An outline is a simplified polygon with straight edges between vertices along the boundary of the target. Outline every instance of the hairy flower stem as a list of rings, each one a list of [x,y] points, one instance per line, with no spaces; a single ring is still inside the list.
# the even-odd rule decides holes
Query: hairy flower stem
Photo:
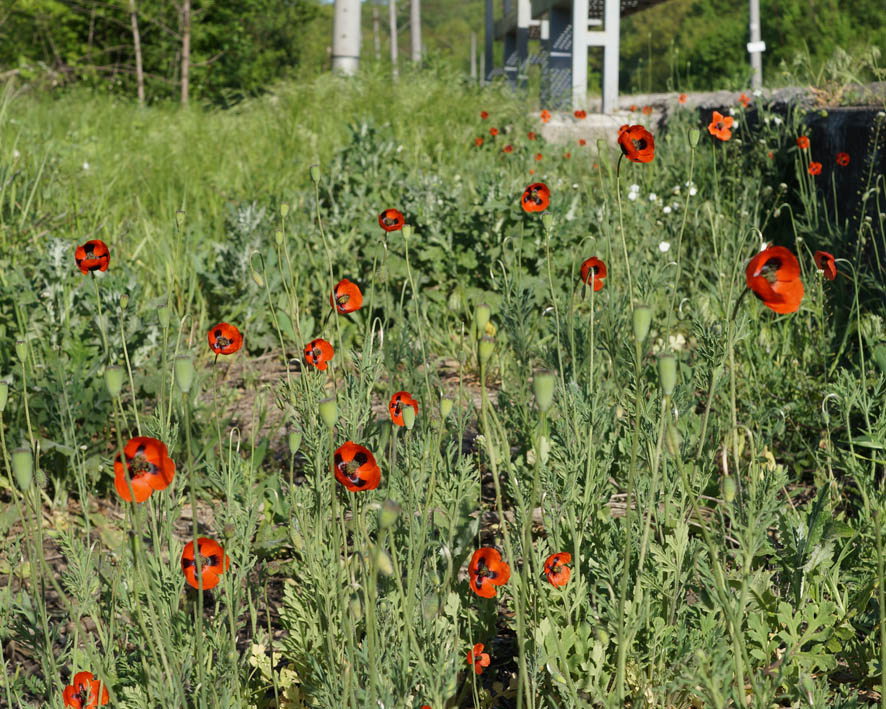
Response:
[[[106,363],[107,365],[109,362],[109,349],[107,337],[105,330],[100,295],[96,276],[93,274],[90,276],[93,283],[97,306],[97,318],[103,345]]]
[[[680,231],[678,237],[676,251],[676,271],[667,316],[665,331],[666,336],[671,335],[671,321],[676,305],[676,299],[680,281],[682,261],[682,242],[689,211],[690,190],[692,189],[692,182],[696,150],[692,145],[690,156],[689,176],[688,180],[689,184],[687,188],[681,223]]]
[[[413,294],[412,302],[419,333],[419,341],[422,353],[424,380],[425,378],[426,396],[425,401],[430,401],[432,393],[429,382],[429,377],[428,373],[429,365],[425,345],[424,323],[423,318],[418,305],[418,295],[413,278],[409,256],[408,239],[404,237],[404,249],[408,280]]]
[[[136,427],[139,436],[143,435],[140,423],[139,412],[137,401],[137,392],[134,381],[131,364],[127,349],[124,312],[121,306],[120,317],[120,328],[122,344],[131,392],[132,400],[132,407],[136,423]]]
[[[620,183],[620,168],[624,155],[621,153],[617,162],[616,177],[616,189],[618,212],[622,246],[625,263],[625,272],[627,277],[629,290],[630,305],[633,306],[634,300],[634,295],[630,265],[626,243],[626,239],[623,221],[623,212]]]
[[[559,313],[556,295],[553,282],[550,249],[550,229],[545,225],[545,239],[546,261],[547,272],[552,301],[552,305],[554,310],[557,340],[557,352],[559,372],[561,382],[565,389],[565,376],[561,349],[561,331]]]

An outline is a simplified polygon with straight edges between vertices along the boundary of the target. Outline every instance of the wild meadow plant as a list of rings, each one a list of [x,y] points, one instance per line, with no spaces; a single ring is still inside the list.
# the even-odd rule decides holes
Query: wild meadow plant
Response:
[[[378,106],[370,78],[334,87],[378,119],[352,125],[319,164],[283,167],[274,151],[265,177],[206,173],[182,154],[184,179],[147,180],[131,215],[115,206],[117,182],[136,187],[124,170],[102,185],[85,183],[72,203],[69,170],[52,150],[0,170],[1,251],[9,257],[0,307],[0,427],[6,543],[0,556],[3,700],[8,706],[269,707],[856,706],[881,700],[886,657],[883,548],[886,343],[884,320],[882,175],[867,170],[859,212],[839,218],[819,177],[874,156],[820,155],[803,131],[799,108],[785,115],[740,96],[733,115],[699,116],[678,104],[665,133],[634,123],[597,145],[553,146],[509,99],[423,78]],[[285,120],[324,141],[312,112],[333,90],[320,82],[228,115],[209,114],[204,145],[221,155],[225,137]],[[402,118],[424,100],[441,109],[437,139]],[[6,97],[5,114],[54,123],[43,107]],[[102,151],[154,138],[109,133]],[[176,141],[195,129],[191,117],[175,115]],[[27,150],[31,127],[18,123],[13,143]],[[877,147],[882,120],[870,128]]]

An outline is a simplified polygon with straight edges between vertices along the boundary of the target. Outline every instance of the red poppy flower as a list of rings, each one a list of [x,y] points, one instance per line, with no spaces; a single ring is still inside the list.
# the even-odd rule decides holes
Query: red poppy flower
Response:
[[[750,98],[745,95],[747,94],[742,93],[739,98],[738,101],[746,108],[749,106],[750,102]]]
[[[774,153],[771,151],[770,150],[767,154],[768,158],[770,159],[774,159]]]
[[[574,116],[578,119],[584,119],[588,116],[585,110],[580,109],[574,111]]]
[[[709,133],[724,142],[730,140],[731,136],[731,128],[735,119],[731,116],[725,116],[714,110],[711,122],[708,127]]]
[[[589,285],[592,285],[594,291],[600,291],[604,285],[603,280],[607,274],[607,270],[603,261],[596,257],[591,257],[583,262],[581,268],[581,277],[582,281]],[[593,278],[593,283],[591,283],[591,278]]]
[[[475,138],[474,142],[476,147],[481,147],[483,144],[484,140],[483,138],[479,136]]]
[[[683,93],[681,93],[678,98],[678,102],[681,104],[685,104],[687,100],[687,94]]]
[[[389,409],[392,420],[396,425],[401,426],[405,425],[402,412],[404,407],[411,406],[418,415],[418,403],[407,391],[400,391],[393,395],[389,403]]]
[[[209,347],[216,355],[221,354],[227,355],[232,354],[241,348],[243,341],[243,337],[239,330],[234,326],[225,322],[222,322],[209,329],[208,334]]]
[[[336,479],[351,492],[356,492],[376,489],[380,482],[380,469],[376,462],[372,453],[363,446],[347,441],[335,451],[333,470]]]
[[[848,153],[844,152],[839,152],[836,156],[836,161],[838,165],[843,166],[848,166],[850,162],[850,157]]]
[[[535,156],[535,160],[537,161],[541,161],[543,159],[543,155],[541,153],[537,153]]]
[[[493,137],[497,136],[499,132],[497,128],[496,127],[492,127],[489,131],[490,135]]]
[[[73,684],[65,687],[63,694],[64,706],[76,709],[90,709],[109,703],[109,694],[106,686],[93,676],[92,672],[82,671],[74,675]]]
[[[629,111],[632,112],[636,112],[638,111],[638,107],[636,105],[632,105],[629,107]]]
[[[778,313],[791,313],[798,310],[804,293],[804,288],[800,277],[801,273],[799,263],[793,253],[785,247],[777,246],[765,249],[752,258],[746,269],[746,284],[766,306]]]
[[[571,158],[571,154],[570,152],[566,152],[564,155],[564,159],[569,159]]]
[[[396,209],[391,208],[383,211],[378,218],[379,225],[387,232],[395,231],[401,229],[405,223],[405,219],[402,213]]]
[[[651,115],[654,109],[650,106],[648,105],[643,107],[642,112],[643,114],[647,115]]]
[[[502,149],[504,153],[509,154],[513,152],[513,145],[509,144],[505,146]]]
[[[529,171],[530,176],[535,174],[535,170],[531,168]]]
[[[536,140],[537,136],[537,134],[533,131],[529,131],[527,135],[529,140]]]
[[[488,119],[489,115],[487,111],[483,110],[480,114],[481,115],[481,119],[485,120]]]
[[[578,144],[581,146],[585,146],[586,144],[586,140],[582,138],[581,137],[578,141]]]
[[[548,208],[550,204],[550,189],[543,183],[533,183],[526,188],[521,198],[521,203],[522,207],[525,212],[541,212]]]
[[[809,148],[810,144],[810,141],[808,137],[804,135],[805,136],[799,136],[796,141],[799,148],[804,150]]]
[[[336,286],[330,297],[330,302],[339,314],[348,314],[359,310],[362,305],[363,297],[359,287],[354,283],[347,279],[342,279]]]
[[[106,271],[109,264],[109,250],[106,244],[100,240],[91,240],[75,248],[75,260],[78,267],[85,276],[91,272],[98,271]]]
[[[125,469],[119,453],[115,457],[114,465],[115,479],[115,488],[122,499],[128,502],[132,501],[126,479],[127,471],[129,476],[136,503],[144,502],[155,491],[163,490],[172,482],[175,472],[175,463],[169,458],[167,446],[157,439],[143,436],[138,436],[129,440],[123,448],[123,453],[126,463]]]
[[[304,353],[306,361],[321,371],[325,371],[334,354],[334,350],[331,344],[320,338],[313,340],[305,346]]]
[[[230,567],[230,557],[224,553],[223,548],[214,540],[204,537],[198,537],[198,548],[201,559],[201,577],[203,590],[210,590],[218,585],[220,575]],[[185,545],[180,561],[187,583],[195,589],[199,588],[196,573],[196,565],[193,539]]]
[[[820,162],[810,161],[808,168],[808,173],[813,176],[821,174],[822,169],[822,165]]]
[[[654,158],[654,136],[641,125],[624,125],[619,128],[618,141],[623,154],[632,162],[643,163],[650,163]]]
[[[484,668],[489,666],[491,661],[488,653],[483,653],[484,644],[478,642],[467,655],[467,664],[472,666],[477,675],[482,674]]]
[[[571,553],[566,552],[563,552],[550,555],[545,562],[543,572],[547,577],[548,581],[555,587],[565,586],[571,575],[571,571],[566,564],[570,563],[572,559]]]
[[[834,256],[828,252],[820,251],[816,251],[814,255],[814,259],[817,269],[823,272],[825,278],[832,281],[836,279],[837,273]]]
[[[552,115],[547,109],[543,109],[540,115],[542,122],[546,123],[550,121],[552,117]]]
[[[501,559],[501,554],[495,549],[491,547],[482,547],[473,553],[469,566],[469,581],[471,589],[478,595],[485,598],[491,598],[496,596],[495,586],[504,585],[509,579],[511,571],[509,565]]]

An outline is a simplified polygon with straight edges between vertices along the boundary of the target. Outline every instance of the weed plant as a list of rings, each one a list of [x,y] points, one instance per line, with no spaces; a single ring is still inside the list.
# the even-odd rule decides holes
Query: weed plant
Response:
[[[2,454],[0,633],[4,664],[0,704],[60,707],[73,691],[87,707],[106,689],[111,707],[289,707],[858,706],[879,700],[886,666],[883,527],[886,376],[883,176],[875,170],[884,121],[871,124],[871,152],[859,156],[863,211],[834,214],[801,146],[801,107],[783,117],[758,104],[753,128],[738,105],[731,140],[717,140],[693,112],[677,110],[645,165],[623,158],[612,136],[596,145],[546,143],[537,116],[508,93],[485,92],[430,73],[404,76],[398,84],[371,74],[288,86],[224,113],[147,108],[77,93],[52,101],[6,92],[0,111],[0,447]],[[795,312],[777,313],[746,290],[746,264],[770,241],[796,255],[805,292]],[[139,437],[163,442],[176,472],[141,503],[129,503],[145,463],[129,445]],[[96,238],[111,249],[107,271],[79,272],[74,248]],[[335,315],[329,296],[344,277],[360,286],[363,307]],[[520,209],[524,189],[540,181],[550,190],[550,205],[536,213]],[[235,354],[218,354],[221,321],[235,325],[245,338]],[[380,467],[379,487],[351,492],[332,468],[355,484],[374,467]],[[383,232],[377,215],[389,207],[403,212],[405,228]],[[836,279],[827,280],[813,258],[819,249],[835,255]],[[335,348],[325,371],[308,362],[330,358],[310,343],[320,337]],[[580,267],[593,256],[605,266],[583,280]],[[396,392],[409,392],[417,406],[390,404]]]

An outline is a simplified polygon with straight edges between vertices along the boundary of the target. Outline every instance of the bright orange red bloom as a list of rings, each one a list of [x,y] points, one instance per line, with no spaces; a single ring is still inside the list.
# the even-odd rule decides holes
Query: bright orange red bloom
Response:
[[[401,229],[405,223],[404,215],[397,209],[390,208],[383,211],[379,216],[378,221],[380,226],[387,232],[395,231]]]
[[[497,550],[491,547],[482,547],[473,553],[469,566],[469,581],[471,589],[478,595],[485,598],[492,598],[496,596],[496,586],[504,585],[509,579],[511,571],[509,565],[501,559],[501,555]]]
[[[571,575],[571,570],[565,565],[572,561],[572,555],[566,551],[550,555],[545,562],[543,572],[547,577],[548,581],[555,587],[565,586],[569,580]]]
[[[74,709],[91,709],[109,703],[109,694],[106,686],[93,676],[92,672],[82,671],[74,675],[72,685],[66,686],[63,692],[64,706]]]
[[[738,101],[746,108],[749,106],[750,102],[750,98],[745,95],[747,94],[742,93],[739,98]]]
[[[643,125],[624,125],[619,128],[618,142],[623,154],[632,162],[643,163],[650,163],[654,158],[654,137]]]
[[[632,105],[629,107],[629,111],[632,112],[636,112],[638,111],[638,107],[636,105]]]
[[[359,310],[362,305],[363,297],[359,287],[354,283],[347,279],[342,279],[336,286],[330,297],[330,302],[339,314],[348,314]]]
[[[580,110],[575,110],[574,113],[575,118],[580,119],[584,119],[588,116],[585,110],[579,109]]]
[[[91,240],[75,248],[75,260],[78,267],[85,276],[91,272],[98,271],[106,271],[109,264],[109,250],[106,244],[100,240]]]
[[[724,142],[730,140],[731,136],[731,128],[735,119],[731,116],[725,116],[714,110],[711,122],[708,127],[709,133]]]
[[[542,153],[537,153],[535,156],[535,160],[537,161],[541,161],[543,158],[543,157]]]
[[[808,168],[808,174],[815,176],[820,174],[822,170],[822,165],[820,162],[810,161]]]
[[[492,137],[494,137],[498,135],[499,131],[496,127],[491,127],[493,128],[490,128],[489,132]]]
[[[586,140],[582,138],[581,137],[578,141],[578,144],[581,146],[585,146],[586,144]]]
[[[804,150],[809,148],[810,144],[810,141],[808,137],[804,135],[805,136],[799,136],[796,141],[799,148]]]
[[[487,111],[483,110],[480,114],[481,115],[481,119],[485,120],[488,119],[489,115]]]
[[[306,345],[304,351],[305,358],[307,362],[315,367],[319,370],[324,371],[328,368],[328,364],[334,356],[334,350],[331,344],[321,338],[317,338]]]
[[[224,553],[223,548],[214,540],[204,537],[198,537],[198,551],[201,558],[201,578],[203,590],[209,590],[217,586],[220,580],[220,575],[230,567],[230,557]],[[180,561],[181,567],[188,584],[194,588],[199,590],[193,539],[185,545]]]
[[[476,147],[480,147],[483,145],[484,139],[479,136],[475,138],[474,143]]]
[[[232,354],[240,349],[243,343],[243,337],[239,330],[235,326],[222,321],[208,330],[208,341],[211,351],[217,355],[222,354],[227,355]]]
[[[651,115],[654,109],[650,106],[648,105],[643,107],[642,112],[643,114],[647,115]]]
[[[591,257],[583,262],[581,266],[581,280],[592,287],[594,291],[598,291],[602,289],[604,284],[603,281],[607,274],[607,270],[603,261],[596,257]]]
[[[542,122],[546,123],[550,121],[552,117],[552,115],[547,109],[543,109],[540,115]]]
[[[418,415],[418,403],[407,391],[400,391],[393,395],[389,403],[389,410],[392,420],[396,425],[401,426],[405,425],[403,417],[403,409],[407,406],[411,406]]]
[[[527,135],[528,139],[533,141],[537,139],[537,134],[533,131],[529,131]]]
[[[796,312],[799,308],[804,292],[799,262],[791,251],[781,245],[765,249],[752,258],[746,269],[746,284],[766,306],[776,312],[784,314]]]
[[[564,155],[564,159],[569,159],[571,158],[571,154],[570,152],[566,152]]]
[[[483,653],[484,644],[478,642],[467,655],[467,664],[472,666],[477,675],[482,674],[484,668],[489,666],[491,661],[488,653]]]
[[[820,251],[816,251],[814,255],[814,259],[817,269],[822,272],[825,278],[832,281],[836,279],[837,273],[834,256],[828,252]]]
[[[678,98],[678,102],[681,104],[685,104],[687,100],[687,94],[683,93],[681,93]]]
[[[550,204],[550,189],[543,183],[533,183],[526,188],[521,198],[521,205],[524,211],[529,213],[536,212],[541,212],[548,208]]]
[[[530,176],[535,174],[535,170],[531,168],[529,171]]]
[[[774,159],[774,153],[771,151],[769,151],[767,155],[769,159]]]
[[[333,470],[336,479],[351,492],[356,492],[376,489],[380,482],[380,469],[376,462],[372,453],[364,446],[348,441],[335,451]]]
[[[504,153],[509,154],[513,152],[513,145],[509,144],[505,146],[504,146],[502,150]]]
[[[844,152],[839,152],[836,156],[836,161],[838,165],[843,166],[848,166],[850,162],[850,157],[848,153]]]
[[[126,475],[129,475],[135,502],[142,503],[155,491],[163,490],[172,482],[175,472],[175,463],[169,458],[167,446],[157,439],[143,436],[138,436],[129,440],[123,448],[124,464],[119,453],[115,457],[114,465],[115,479],[115,488],[121,498],[128,502],[133,500],[126,481]]]

